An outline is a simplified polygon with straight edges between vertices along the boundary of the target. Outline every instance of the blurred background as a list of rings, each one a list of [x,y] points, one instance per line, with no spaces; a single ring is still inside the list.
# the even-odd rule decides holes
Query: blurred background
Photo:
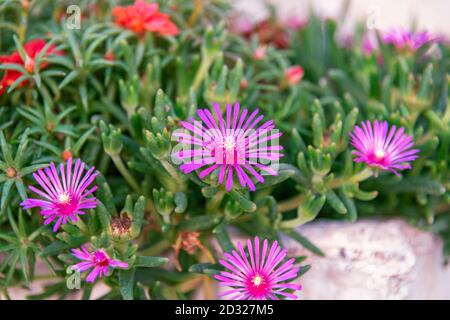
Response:
[[[399,0],[395,1],[387,0],[360,0],[354,1],[340,0],[236,0],[236,10],[245,12],[247,17],[257,20],[264,18],[267,14],[267,10],[266,3],[276,6],[279,11],[281,17],[297,16],[301,15],[306,16],[311,7],[318,15],[326,17],[338,17],[341,10],[348,5],[348,15],[344,22],[344,28],[348,28],[356,21],[364,21],[375,28],[386,29],[394,26],[415,27],[438,33],[450,33],[450,21],[449,17],[450,7],[450,1],[446,0]]]

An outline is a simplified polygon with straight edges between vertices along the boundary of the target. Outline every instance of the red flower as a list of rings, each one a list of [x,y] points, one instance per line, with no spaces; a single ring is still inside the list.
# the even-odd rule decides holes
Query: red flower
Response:
[[[16,51],[9,55],[4,56],[0,56],[0,64],[17,64],[21,65],[25,68],[27,72],[32,73],[35,67],[35,59],[44,48],[46,44],[45,40],[41,39],[35,39],[27,42],[23,47],[26,54],[25,62],[23,60],[18,51]],[[0,95],[19,78],[22,74],[21,72],[14,70],[6,70],[4,75],[0,83]],[[43,58],[51,54],[61,55],[63,53],[61,51],[57,51],[55,45],[51,45],[47,50]],[[48,66],[48,62],[42,61],[40,65],[40,70]],[[23,80],[17,87],[22,87],[26,84],[27,80]]]
[[[148,31],[164,35],[175,35],[179,33],[177,26],[171,21],[169,15],[159,12],[159,5],[155,3],[149,4],[142,0],[136,0],[134,5],[125,7],[117,6],[113,8],[112,13],[115,19],[115,23],[124,28],[129,29],[138,34],[141,35]]]
[[[299,83],[303,77],[304,73],[303,67],[296,65],[287,69],[285,73],[285,78],[290,85],[295,85]]]
[[[281,49],[285,49],[289,47],[290,43],[289,42],[289,35],[283,25],[278,22],[268,19],[260,22],[256,25],[253,32],[257,34],[260,42],[264,44],[274,44],[277,48]]]

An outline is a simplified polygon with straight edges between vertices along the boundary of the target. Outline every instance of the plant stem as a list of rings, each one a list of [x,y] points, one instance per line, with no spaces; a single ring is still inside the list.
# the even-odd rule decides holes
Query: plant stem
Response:
[[[201,64],[197,72],[193,82],[192,88],[196,91],[208,72],[209,68],[213,61],[214,60],[209,57],[205,57],[207,58],[202,59]]]
[[[193,290],[197,288],[202,284],[204,277],[204,275],[199,275],[180,284],[176,286],[176,289],[184,293],[184,292],[188,292]]]
[[[291,198],[287,200],[283,201],[278,204],[278,211],[280,212],[284,212],[292,210],[297,208],[302,202],[304,198],[304,195],[302,194],[298,194],[298,195]]]
[[[194,9],[191,15],[188,20],[188,24],[187,22],[188,27],[192,27],[196,22],[198,18],[201,14],[203,10],[203,5],[201,0],[194,0]]]
[[[119,171],[121,174],[132,188],[139,193],[142,194],[142,191],[140,187],[136,181],[130,173],[124,164],[120,156],[118,155],[113,155],[111,157],[116,167]]]
[[[121,255],[125,255],[126,252],[128,248],[128,243],[119,242],[115,242],[114,245],[115,248],[119,251]]]
[[[165,240],[163,240],[158,242],[152,246],[139,252],[140,255],[151,256],[155,256],[160,254],[164,251],[170,248],[172,244],[169,242]]]
[[[327,186],[330,188],[334,189],[339,187],[345,183],[349,182],[350,183],[357,183],[365,180],[372,176],[374,174],[373,170],[369,168],[365,168],[364,170],[348,178],[349,177],[341,177],[337,178],[330,182],[331,183]]]
[[[30,3],[28,8],[23,7],[21,11],[20,21],[20,25],[18,29],[18,35],[20,43],[23,44],[25,40],[27,28],[28,19],[30,7],[32,6],[32,3]]]
[[[214,283],[212,279],[205,275],[203,275],[203,288],[205,295],[205,299],[208,300],[214,300],[216,296],[215,292],[215,288]]]
[[[351,177],[348,179],[345,177],[341,177],[334,180],[328,185],[329,188],[334,189],[339,187],[346,182],[355,183],[362,181],[367,179],[373,175],[373,171],[369,168],[365,168],[364,170]],[[287,200],[280,202],[278,206],[278,211],[283,212],[289,211],[295,209],[302,203],[304,197],[303,193],[293,197]]]
[[[170,162],[164,159],[160,160],[160,161],[163,166],[172,177],[177,181],[179,186],[180,186],[180,190],[183,190],[184,188],[184,183],[181,178],[179,174],[175,168],[174,168]]]
[[[373,175],[373,170],[369,168],[365,168],[365,169],[352,177],[350,179],[351,182],[360,182],[365,180],[369,178]]]
[[[226,193],[222,190],[219,190],[207,203],[207,212],[209,213],[213,213],[218,210],[219,207],[225,194]]]
[[[157,215],[154,203],[152,197],[146,197],[146,204],[145,208],[150,212],[150,214],[154,215],[158,218],[160,217]],[[159,220],[158,222],[160,222]]]
[[[81,218],[79,218],[75,223],[75,224],[84,234],[88,235],[89,233],[88,227],[87,226]]]

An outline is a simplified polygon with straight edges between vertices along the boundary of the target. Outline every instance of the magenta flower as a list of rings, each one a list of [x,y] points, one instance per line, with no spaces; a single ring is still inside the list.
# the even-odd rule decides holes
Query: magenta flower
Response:
[[[230,299],[237,300],[275,300],[284,297],[295,299],[298,298],[292,293],[301,289],[301,285],[292,283],[286,283],[286,281],[296,278],[300,268],[294,266],[294,257],[284,262],[286,255],[286,249],[282,250],[276,240],[271,246],[269,251],[268,239],[264,240],[261,251],[259,238],[255,236],[254,243],[254,247],[250,240],[247,241],[247,245],[248,257],[240,242],[237,246],[239,253],[234,250],[230,253],[224,253],[226,260],[221,259],[219,263],[226,268],[226,271],[221,271],[220,274],[214,276],[220,283],[221,286],[233,288],[224,292],[220,296],[229,296]]]
[[[237,177],[242,188],[248,187],[251,191],[255,191],[255,183],[252,178],[261,183],[265,182],[263,174],[278,175],[274,166],[283,155],[279,152],[283,149],[277,144],[277,140],[282,134],[275,129],[272,119],[258,126],[265,116],[259,114],[258,108],[247,117],[249,113],[248,108],[241,111],[238,103],[233,106],[227,105],[225,119],[222,115],[218,104],[213,104],[214,116],[209,109],[199,109],[197,113],[202,122],[195,121],[191,118],[189,122],[182,121],[181,124],[187,131],[173,133],[184,148],[174,155],[184,162],[179,168],[186,174],[201,168],[198,176],[202,179],[214,172],[218,173],[218,183],[226,185],[226,190],[230,191],[233,186],[233,176]]]
[[[338,43],[342,48],[347,49],[352,49],[354,45],[354,35],[349,31],[345,31],[338,33],[337,40]]]
[[[430,42],[434,40],[428,32],[420,32],[416,33],[408,31],[402,28],[394,28],[390,30],[381,33],[381,37],[382,41],[386,44],[391,44],[395,46],[398,50],[402,50],[406,49],[410,51],[414,52],[425,44]]]
[[[25,209],[30,209],[36,207],[41,207],[40,213],[44,218],[44,224],[46,225],[56,220],[53,230],[55,233],[61,224],[67,223],[69,219],[74,222],[78,219],[77,215],[85,214],[85,210],[95,208],[97,203],[95,196],[88,197],[97,189],[96,185],[88,189],[98,174],[94,172],[94,167],[90,168],[87,172],[83,174],[86,165],[78,158],[72,171],[72,157],[67,160],[67,166],[60,165],[58,173],[54,163],[42,170],[38,170],[33,176],[43,190],[30,186],[29,188],[42,198],[38,199],[28,198],[20,204]]]
[[[396,126],[392,126],[389,131],[388,121],[380,122],[375,120],[373,125],[368,121],[362,123],[362,130],[359,126],[355,126],[354,132],[350,133],[351,143],[357,150],[352,153],[358,157],[353,161],[358,162],[364,162],[369,166],[378,168],[384,170],[388,170],[398,175],[397,170],[411,169],[411,165],[407,162],[415,160],[418,156],[419,149],[411,149],[414,145],[412,136],[405,135],[403,126],[397,130]]]
[[[379,47],[378,41],[375,33],[373,32],[368,32],[363,36],[361,44],[361,49],[363,54],[367,56],[371,55],[376,51],[378,51]]]
[[[309,22],[308,17],[304,16],[296,15],[292,15],[285,19],[284,23],[286,27],[290,29],[295,31],[303,29],[307,26]]]
[[[87,282],[94,282],[97,277],[102,277],[107,275],[110,267],[113,268],[128,268],[128,263],[117,260],[111,259],[106,252],[102,249],[95,250],[94,252],[89,252],[86,245],[82,245],[81,249],[72,249],[72,255],[83,261],[74,266],[74,270],[78,272],[83,272],[89,269],[93,268],[86,279]]]
[[[368,31],[363,37],[361,43],[361,50],[364,56],[370,56],[375,53],[376,55],[377,53],[377,61],[379,65],[383,65],[384,64],[384,60],[382,54],[379,49],[379,46],[378,39],[375,32]]]

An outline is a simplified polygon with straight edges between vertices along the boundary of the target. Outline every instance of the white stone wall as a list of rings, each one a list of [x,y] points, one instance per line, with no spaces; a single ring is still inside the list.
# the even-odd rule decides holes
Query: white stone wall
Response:
[[[450,33],[450,20],[448,17],[450,10],[450,1],[446,0],[398,0],[394,1],[390,0],[354,0],[350,2],[350,8],[348,18],[345,22],[347,28],[355,21],[359,20],[375,22],[378,28],[384,29],[399,25],[406,27],[416,24],[418,28],[440,33]],[[281,16],[302,15],[306,15],[308,11],[311,7],[322,16],[337,16],[345,0],[235,0],[235,6],[238,11],[245,12],[246,16],[250,17],[256,20],[263,18],[266,14],[264,3],[266,1],[277,6]]]
[[[315,256],[306,251],[296,243],[291,240],[283,242],[291,254],[305,254],[309,256],[307,262],[312,265],[312,269],[302,278],[303,292],[298,296],[302,299],[450,299],[450,268],[444,265],[442,254],[442,241],[436,236],[430,233],[418,230],[401,220],[361,220],[353,224],[341,222],[323,222],[313,223],[300,228],[301,233],[323,250],[326,256],[322,257]]]

